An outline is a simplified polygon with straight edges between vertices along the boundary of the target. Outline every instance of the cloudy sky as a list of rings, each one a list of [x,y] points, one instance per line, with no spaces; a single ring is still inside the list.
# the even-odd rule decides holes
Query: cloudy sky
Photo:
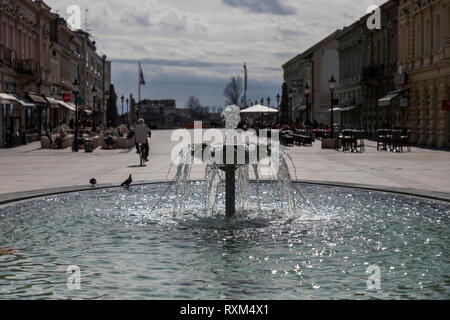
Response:
[[[254,100],[270,96],[274,102],[282,82],[282,64],[336,30],[350,24],[363,15],[371,4],[382,4],[383,0],[174,0],[46,0],[47,4],[64,17],[68,18],[67,7],[76,4],[82,9],[82,27],[85,23],[85,13],[88,8],[88,27],[97,42],[98,51],[113,61],[113,82],[119,95],[137,95],[138,85],[137,61],[141,60],[147,85],[142,88],[141,97],[156,99],[175,98],[179,107],[184,107],[186,101],[191,94],[199,97],[202,104],[210,106],[224,106],[223,90],[231,76],[243,76],[243,62],[247,63],[249,74],[249,85],[248,98]]]

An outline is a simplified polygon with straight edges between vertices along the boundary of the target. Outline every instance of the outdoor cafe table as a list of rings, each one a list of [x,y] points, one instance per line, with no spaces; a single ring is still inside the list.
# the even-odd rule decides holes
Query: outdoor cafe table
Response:
[[[347,151],[358,152],[358,146],[361,153],[364,149],[364,131],[362,130],[349,129],[345,129],[340,132],[336,134],[336,148],[337,152],[341,147],[344,152]],[[358,140],[360,141],[358,145]]]

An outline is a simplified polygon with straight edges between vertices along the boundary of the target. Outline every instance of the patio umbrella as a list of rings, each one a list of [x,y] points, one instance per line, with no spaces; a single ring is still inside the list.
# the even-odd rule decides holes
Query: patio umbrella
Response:
[[[243,110],[241,110],[241,114],[245,114],[258,113],[258,114],[265,113],[278,113],[279,111],[275,109],[266,106],[260,105],[255,105],[253,106]]]
[[[246,109],[241,110],[241,113],[278,113],[279,111],[275,109],[266,106],[260,105],[255,105]]]

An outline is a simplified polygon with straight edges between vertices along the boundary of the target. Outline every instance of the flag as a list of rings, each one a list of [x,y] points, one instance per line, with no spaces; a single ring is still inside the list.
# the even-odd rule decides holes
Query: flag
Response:
[[[247,68],[246,63],[244,63],[245,77],[245,91],[249,90],[248,89],[248,83],[247,72]]]
[[[141,85],[145,85],[145,81],[142,68],[140,62],[139,63],[139,84]]]

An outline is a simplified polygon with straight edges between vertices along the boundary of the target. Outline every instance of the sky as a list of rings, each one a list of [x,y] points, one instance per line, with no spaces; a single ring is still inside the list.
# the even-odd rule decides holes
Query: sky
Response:
[[[176,99],[177,107],[183,108],[190,95],[198,97],[203,105],[223,107],[226,100],[222,92],[232,76],[244,76],[243,63],[247,64],[249,78],[247,97],[253,101],[269,97],[274,105],[283,81],[282,64],[310,47],[337,29],[351,24],[365,14],[369,5],[381,5],[386,0],[194,0],[46,0],[45,2],[63,17],[68,18],[67,8],[71,5],[78,5],[81,10],[82,27],[85,27],[87,9],[87,27],[96,41],[98,52],[106,55],[112,62],[112,80],[119,95],[138,97],[138,60],[142,64],[146,85],[141,88],[141,99]]]

